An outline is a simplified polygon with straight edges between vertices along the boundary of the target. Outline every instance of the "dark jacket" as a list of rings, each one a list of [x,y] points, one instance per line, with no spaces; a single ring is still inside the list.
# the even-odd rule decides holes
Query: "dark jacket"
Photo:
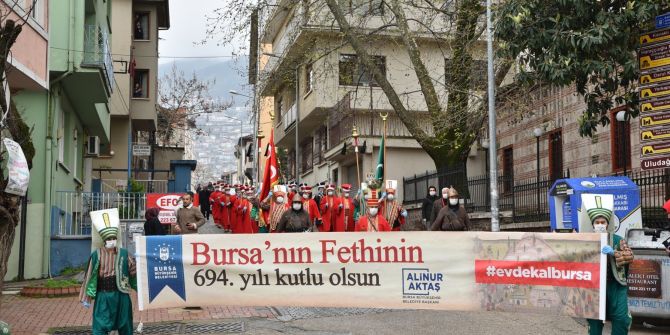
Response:
[[[167,230],[165,226],[161,224],[158,218],[155,218],[144,222],[144,236],[161,235],[165,235],[167,234]]]
[[[432,222],[430,220],[432,212],[433,207],[433,203],[440,197],[436,196],[431,196],[429,195],[423,200],[422,205],[422,219],[424,219],[428,222]]]
[[[429,218],[428,222],[433,223],[437,217],[440,211],[445,205],[448,201],[440,197],[434,201],[433,204],[431,211],[431,214]]]
[[[310,227],[310,221],[309,214],[305,210],[295,211],[293,209],[289,209],[282,215],[278,223],[276,231],[279,232],[285,232],[289,233],[298,232],[303,232],[307,231]]]
[[[212,192],[208,189],[204,189],[198,192],[199,200],[200,207],[208,207],[210,206],[209,199]]]
[[[463,206],[459,206],[457,210],[455,211],[451,208],[449,206],[445,206],[440,210],[438,215],[432,225],[430,230],[435,231],[463,231],[470,230],[470,224],[467,212]]]

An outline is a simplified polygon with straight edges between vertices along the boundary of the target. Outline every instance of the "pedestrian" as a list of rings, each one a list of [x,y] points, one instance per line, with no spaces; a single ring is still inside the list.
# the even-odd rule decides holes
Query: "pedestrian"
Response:
[[[192,201],[192,195],[189,193],[185,193],[182,197],[182,202],[183,206],[177,210],[177,223],[172,226],[174,234],[198,234],[198,228],[205,224],[205,220],[199,209],[193,206]]]
[[[153,207],[146,210],[145,214],[144,233],[145,236],[162,235],[166,235],[167,231],[164,225],[160,221],[158,217],[160,209],[156,207]]]
[[[322,219],[322,225],[319,229],[319,231],[326,232],[335,231],[334,229],[342,229],[337,231],[343,231],[344,227],[343,224],[336,227],[337,216],[342,212],[343,206],[339,198],[335,196],[335,192],[336,186],[333,184],[328,184],[326,191],[326,196],[322,198],[320,206],[321,213]]]
[[[318,206],[313,198],[312,200],[312,187],[305,185],[301,187],[303,202],[303,208],[308,214],[310,218],[310,223],[320,225],[321,223],[321,215]]]
[[[367,200],[367,213],[360,218],[357,223],[355,227],[355,231],[360,232],[373,232],[392,231],[388,223],[382,215],[379,215],[379,203],[376,190],[369,190],[370,197]]]
[[[607,254],[607,275],[605,307],[606,315],[606,320],[611,320],[612,326],[612,334],[627,334],[633,321],[628,309],[628,290],[627,285],[628,267],[635,257],[624,239],[614,233],[614,226],[610,224],[614,207],[614,195],[584,194],[582,198],[582,202],[591,221],[594,233],[607,233],[608,245],[602,248],[602,253]],[[604,322],[596,319],[587,319],[589,335],[602,334]]]
[[[261,208],[263,211],[268,213],[267,218],[266,224],[268,225],[268,232],[272,233],[276,232],[279,221],[284,213],[288,208],[286,201],[286,187],[282,185],[276,185],[273,190],[269,195],[261,204]]]
[[[246,185],[241,187],[241,191],[240,198],[235,209],[237,213],[238,221],[238,225],[236,233],[249,234],[253,233],[252,219],[251,218],[253,205],[249,199],[253,196],[253,192],[250,192],[250,188]]]
[[[198,193],[200,205],[200,209],[203,215],[208,222],[210,220],[209,219],[211,211],[211,204],[209,200],[212,192],[209,187],[203,187]],[[211,182],[210,185],[211,187]]]
[[[379,210],[390,225],[393,231],[400,231],[401,226],[405,224],[405,219],[407,216],[407,211],[403,209],[401,204],[397,200],[395,197],[396,193],[396,189],[390,187],[386,189],[385,195],[381,198],[381,204]]]
[[[343,205],[342,218],[345,227],[345,231],[349,232],[353,232],[355,230],[354,213],[355,207],[354,209],[354,204],[350,196],[351,188],[351,184],[344,184],[341,186],[342,194],[341,201]]]
[[[422,203],[422,219],[423,223],[427,230],[429,229],[432,223],[431,219],[431,215],[433,207],[434,202],[438,200],[439,198],[437,195],[436,187],[431,185],[428,190],[428,195],[424,199]]]
[[[447,206],[444,206],[439,212],[437,217],[431,226],[431,231],[459,231],[470,230],[470,224],[468,215],[464,207],[459,203],[460,201],[458,193],[455,188],[449,188],[447,194],[448,195]]]
[[[118,209],[107,209],[90,213],[94,228],[92,235],[92,252],[89,259],[87,268],[80,292],[80,300],[84,306],[88,308],[94,299],[92,318],[92,333],[96,335],[107,334],[116,329],[120,335],[133,334],[132,302],[129,294],[131,289],[137,289],[136,282],[136,270],[134,260],[128,256],[128,251],[120,245]]]
[[[279,232],[293,233],[300,232],[308,232],[312,226],[309,215],[303,208],[303,200],[300,195],[296,193],[292,198],[291,209],[284,212],[279,220],[276,231]]]
[[[317,191],[316,195],[314,197],[315,202],[316,202],[320,209],[321,204],[321,200],[324,196],[325,183],[323,182],[321,182],[316,185]]]
[[[449,197],[449,194],[448,194],[450,187],[444,187],[441,191],[441,197],[434,201],[429,221],[429,225],[432,225],[440,211],[443,207],[447,206],[448,201]]]

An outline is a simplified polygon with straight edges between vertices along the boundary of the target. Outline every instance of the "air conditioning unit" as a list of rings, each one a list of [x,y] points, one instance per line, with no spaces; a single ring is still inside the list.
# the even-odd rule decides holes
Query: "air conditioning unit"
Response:
[[[98,136],[88,136],[87,146],[86,153],[87,156],[99,156],[100,152],[100,141]]]

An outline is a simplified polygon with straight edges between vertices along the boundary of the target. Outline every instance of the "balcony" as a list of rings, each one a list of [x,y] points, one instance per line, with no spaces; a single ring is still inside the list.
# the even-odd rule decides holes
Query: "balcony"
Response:
[[[86,25],[84,33],[84,56],[82,62],[82,67],[95,67],[101,70],[110,94],[113,90],[114,84],[114,74],[112,58],[110,53],[109,38],[107,31],[95,25]]]
[[[282,115],[282,123],[284,127],[284,130],[286,130],[292,126],[295,122],[297,117],[297,107],[295,103]]]

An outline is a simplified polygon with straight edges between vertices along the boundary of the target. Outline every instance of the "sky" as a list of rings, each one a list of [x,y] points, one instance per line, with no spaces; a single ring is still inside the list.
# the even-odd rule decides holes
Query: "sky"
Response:
[[[167,58],[178,56],[210,56],[231,55],[234,48],[230,46],[217,46],[215,41],[209,41],[206,45],[194,44],[203,40],[206,34],[206,15],[213,12],[217,8],[224,6],[227,2],[224,0],[169,0],[170,12],[170,29],[164,31],[160,31],[159,53],[161,57],[158,62],[162,63],[171,62],[175,58]],[[229,58],[218,58],[224,60]]]

